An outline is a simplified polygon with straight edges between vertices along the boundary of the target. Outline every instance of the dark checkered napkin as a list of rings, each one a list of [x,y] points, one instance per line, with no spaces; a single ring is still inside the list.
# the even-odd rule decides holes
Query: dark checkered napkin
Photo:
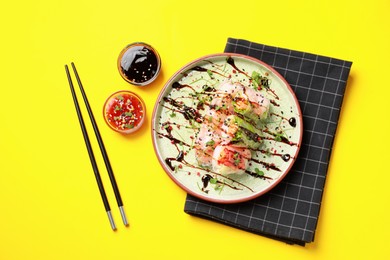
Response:
[[[254,57],[270,65],[284,77],[293,89],[299,101],[303,116],[303,124],[304,128],[302,144],[298,157],[290,172],[276,187],[266,194],[248,202],[236,204],[217,204],[204,201],[189,195],[187,197],[184,211],[190,214],[214,220],[235,227],[290,243],[303,245],[313,241],[317,224],[330,156],[346,85],[352,62],[281,48],[268,46],[243,40],[229,38],[226,46],[225,51],[243,54]]]

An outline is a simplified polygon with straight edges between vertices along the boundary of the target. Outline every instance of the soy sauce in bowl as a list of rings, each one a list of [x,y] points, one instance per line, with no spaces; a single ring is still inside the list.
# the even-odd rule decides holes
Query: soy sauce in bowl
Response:
[[[157,51],[151,46],[145,43],[140,42],[136,42],[125,47],[121,52],[118,58],[118,69],[122,78],[133,85],[144,86],[150,83],[156,79],[160,71],[161,64],[161,60],[159,55]]]

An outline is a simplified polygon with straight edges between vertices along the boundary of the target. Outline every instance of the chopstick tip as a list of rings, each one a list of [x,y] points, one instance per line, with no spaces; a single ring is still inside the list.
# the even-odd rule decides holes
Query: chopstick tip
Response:
[[[117,228],[116,227],[114,220],[112,216],[111,211],[107,211],[107,213],[111,227],[113,231],[116,231]]]
[[[129,224],[124,210],[123,206],[120,206],[119,208],[123,222],[125,226],[129,226]]]

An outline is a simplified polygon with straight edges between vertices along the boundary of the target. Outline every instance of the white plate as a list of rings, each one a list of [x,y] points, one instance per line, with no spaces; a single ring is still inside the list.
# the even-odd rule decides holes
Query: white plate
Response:
[[[220,203],[236,203],[252,199],[265,193],[271,189],[284,178],[291,168],[297,156],[301,143],[303,127],[301,111],[296,97],[288,83],[270,66],[258,60],[248,56],[230,53],[222,53],[205,56],[190,62],[172,76],[161,91],[154,108],[152,119],[152,135],[154,148],[158,159],[164,170],[173,181],[190,194],[197,197],[208,201]],[[188,119],[187,112],[203,114],[205,110],[199,110],[197,106],[199,100],[192,94],[204,92],[204,86],[212,86],[228,79],[233,82],[239,82],[243,85],[253,87],[251,79],[253,71],[268,78],[269,87],[258,90],[271,100],[270,113],[269,119],[262,128],[265,138],[260,150],[252,151],[252,159],[246,173],[239,175],[235,174],[224,176],[199,166],[195,157],[195,150],[192,146],[197,132],[197,124]],[[173,106],[166,97],[181,103],[181,108]],[[265,175],[261,177],[255,174],[260,171]]]

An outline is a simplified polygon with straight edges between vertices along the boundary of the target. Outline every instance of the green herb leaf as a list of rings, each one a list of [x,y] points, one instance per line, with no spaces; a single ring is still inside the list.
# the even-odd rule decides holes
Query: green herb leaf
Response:
[[[239,154],[237,151],[236,154],[235,152],[233,156],[234,160],[234,165],[237,166],[241,163],[241,159]]]
[[[279,142],[283,140],[284,134],[283,132],[278,132],[280,133],[276,133],[275,137],[275,141],[278,141]]]
[[[232,140],[233,141],[240,141],[242,138],[242,130],[241,132],[240,130],[236,132]]]
[[[242,159],[235,159],[234,161],[234,165],[237,166],[240,164],[241,160]]]
[[[211,79],[213,79],[213,74],[211,70],[207,70],[207,72]]]
[[[255,71],[253,71],[251,77],[253,83],[256,90],[259,87],[264,87],[268,89],[269,87],[269,81],[267,77],[263,76],[259,73]]]
[[[251,77],[253,80],[257,81],[259,79],[260,75],[258,72],[254,71],[253,70]]]
[[[265,175],[263,171],[262,171],[257,168],[255,168],[255,173],[259,176],[264,176]]]
[[[214,140],[209,140],[211,141],[206,142],[206,146],[212,146],[216,143],[215,142]]]
[[[210,181],[211,184],[217,184],[218,180],[215,178],[211,178]]]

